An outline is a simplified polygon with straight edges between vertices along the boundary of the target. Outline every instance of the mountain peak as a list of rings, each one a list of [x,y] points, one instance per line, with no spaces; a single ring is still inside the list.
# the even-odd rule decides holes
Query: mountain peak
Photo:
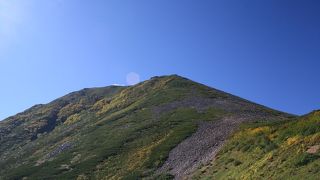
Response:
[[[0,175],[0,179],[7,178],[12,179],[53,177],[59,179],[66,177],[74,179],[84,176],[88,178],[95,177],[103,177],[107,178],[115,177],[124,178],[132,176],[133,171],[137,176],[156,177],[166,174],[183,177],[190,173],[202,163],[207,162],[212,151],[217,151],[231,133],[243,123],[258,121],[271,121],[287,119],[289,115],[251,102],[224,92],[195,82],[177,75],[169,76],[157,76],[133,86],[124,87],[114,86],[98,88],[87,88],[64,96],[47,104],[35,106],[24,112],[0,122]],[[185,164],[180,167],[176,164]],[[8,162],[11,166],[5,166]]]

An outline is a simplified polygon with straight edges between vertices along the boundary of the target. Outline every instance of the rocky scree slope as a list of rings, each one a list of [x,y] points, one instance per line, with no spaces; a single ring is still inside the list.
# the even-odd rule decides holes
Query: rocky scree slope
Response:
[[[217,90],[176,75],[156,77],[131,87],[121,87],[113,86],[102,88],[85,89],[65,96],[45,105],[37,105],[21,113],[0,122],[0,179],[155,179],[190,178],[200,166],[210,163],[231,133],[238,129],[239,125],[245,122],[264,122],[286,120],[292,116],[248,101],[221,91]]]

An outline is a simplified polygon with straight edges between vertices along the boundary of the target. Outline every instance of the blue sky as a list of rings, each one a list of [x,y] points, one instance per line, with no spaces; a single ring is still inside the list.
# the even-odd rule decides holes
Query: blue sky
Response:
[[[320,5],[319,1],[303,0],[219,0],[136,0],[45,0],[0,0],[0,119],[13,115],[35,104],[49,102],[67,93],[87,87],[106,86],[112,84],[127,84],[126,78],[129,73],[134,72],[139,75],[142,81],[156,75],[177,74],[273,108],[296,114],[303,114],[320,107],[320,86],[318,78],[320,77]]]

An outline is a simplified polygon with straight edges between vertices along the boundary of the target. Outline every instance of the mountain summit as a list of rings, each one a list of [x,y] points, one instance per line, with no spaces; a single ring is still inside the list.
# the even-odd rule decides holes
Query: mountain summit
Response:
[[[276,123],[285,122],[294,116],[259,105],[230,94],[206,86],[176,75],[155,77],[134,86],[126,87],[112,86],[101,88],[84,89],[67,95],[45,105],[37,105],[25,111],[0,122],[0,179],[144,179],[168,179],[172,178],[181,179],[186,179],[196,174],[200,179],[199,168],[211,163],[228,138],[244,124],[257,123]]]

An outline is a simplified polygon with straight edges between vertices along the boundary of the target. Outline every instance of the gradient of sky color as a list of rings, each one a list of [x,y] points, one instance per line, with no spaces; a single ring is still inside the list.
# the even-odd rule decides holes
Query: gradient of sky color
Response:
[[[143,81],[155,75],[177,74],[273,108],[296,114],[303,114],[320,107],[320,86],[319,82],[320,72],[320,1],[312,0],[184,0],[40,0],[0,0],[0,119],[13,115],[35,104],[49,102],[67,93],[87,87],[106,86],[112,84],[126,84],[127,74],[135,71]]]

